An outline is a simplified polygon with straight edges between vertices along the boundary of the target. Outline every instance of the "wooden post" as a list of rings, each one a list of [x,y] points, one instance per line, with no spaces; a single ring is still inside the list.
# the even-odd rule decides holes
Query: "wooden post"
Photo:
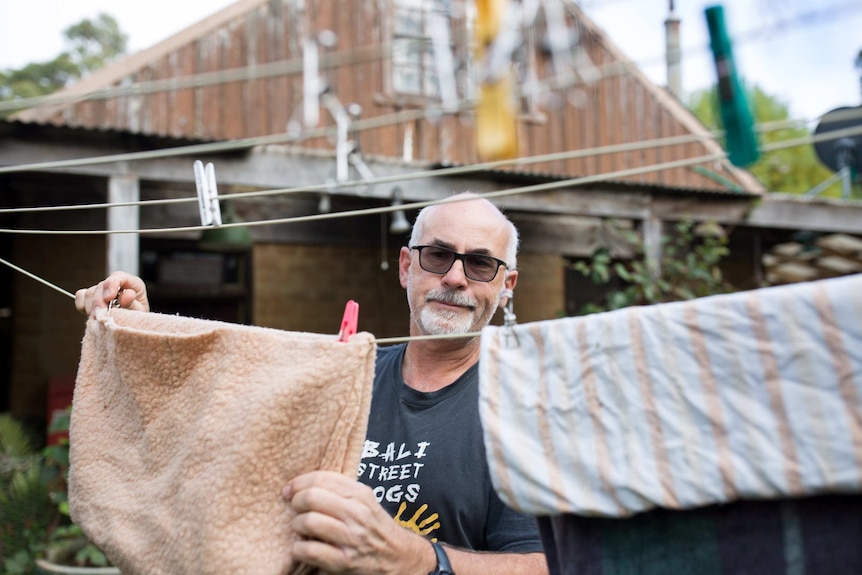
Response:
[[[109,234],[107,238],[107,272],[123,271],[139,276],[139,234],[133,232],[127,234]],[[112,175],[108,183],[108,203],[135,202],[140,201],[140,188],[138,176],[134,174]],[[108,224],[108,230],[138,230],[140,223],[139,206],[126,206],[108,208],[107,220]]]
[[[662,237],[663,221],[651,213],[643,219],[643,232],[645,256],[647,267],[652,277],[658,279],[661,275]]]

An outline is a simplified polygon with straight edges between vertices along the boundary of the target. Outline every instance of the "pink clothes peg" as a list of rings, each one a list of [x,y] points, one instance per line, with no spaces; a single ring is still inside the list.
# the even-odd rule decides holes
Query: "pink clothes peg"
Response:
[[[344,314],[342,320],[338,338],[338,341],[343,342],[347,342],[352,335],[357,332],[359,306],[357,302],[353,300],[349,300],[346,304]]]

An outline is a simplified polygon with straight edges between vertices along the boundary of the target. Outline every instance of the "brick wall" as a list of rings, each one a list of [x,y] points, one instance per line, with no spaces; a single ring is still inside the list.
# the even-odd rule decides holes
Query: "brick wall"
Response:
[[[360,247],[308,246],[269,244],[259,244],[254,247],[254,324],[278,329],[324,333],[334,333],[338,331],[346,302],[351,298],[359,302],[359,330],[370,332],[379,337],[406,335],[409,328],[406,298],[398,280],[397,263],[397,251],[389,249],[387,253],[388,271],[381,270],[381,253],[379,249]]]

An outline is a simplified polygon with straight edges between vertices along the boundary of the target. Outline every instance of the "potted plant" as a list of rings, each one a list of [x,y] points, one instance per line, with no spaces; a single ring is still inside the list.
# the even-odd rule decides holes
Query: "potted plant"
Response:
[[[90,542],[78,526],[70,520],[66,486],[69,458],[67,437],[62,437],[57,445],[50,445],[39,451],[33,449],[31,440],[18,422],[7,415],[0,415],[0,555],[3,572],[11,575],[50,574],[64,573],[71,574],[115,575],[121,572],[110,565],[103,552]],[[69,410],[52,420],[49,433],[68,431]]]

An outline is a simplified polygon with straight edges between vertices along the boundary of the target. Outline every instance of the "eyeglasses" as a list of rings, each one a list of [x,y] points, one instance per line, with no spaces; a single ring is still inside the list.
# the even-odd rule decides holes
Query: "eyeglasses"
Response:
[[[469,279],[482,282],[490,282],[495,278],[500,266],[508,267],[504,261],[491,256],[472,253],[463,254],[440,246],[430,245],[417,245],[409,248],[419,251],[419,263],[421,268],[428,272],[442,275],[447,273],[451,268],[456,260],[461,260],[464,270],[465,276]]]

